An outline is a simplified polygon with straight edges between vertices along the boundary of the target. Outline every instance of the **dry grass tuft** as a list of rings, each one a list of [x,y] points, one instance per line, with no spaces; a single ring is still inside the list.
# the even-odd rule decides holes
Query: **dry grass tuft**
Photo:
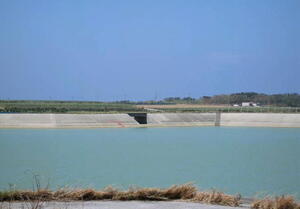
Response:
[[[282,197],[278,197],[272,198],[268,197],[264,199],[260,200],[257,200],[252,203],[251,208],[256,209],[300,209],[300,203],[297,203],[294,198],[295,197],[289,196],[280,196]]]
[[[65,196],[65,199],[72,200],[81,200],[85,201],[94,200],[108,200],[113,199],[113,197],[117,195],[119,192],[118,190],[112,187],[108,187],[101,191],[98,191],[91,189],[78,190],[74,190],[68,193],[69,194]]]
[[[194,185],[190,184],[186,184],[182,185],[175,185],[167,189],[163,190],[163,194],[170,199],[191,199],[195,197],[197,190],[197,189]]]
[[[10,191],[0,192],[0,201],[16,201],[33,200],[48,200],[52,199],[53,193],[49,190],[40,190],[36,191]]]
[[[159,200],[157,201],[172,200],[180,199],[184,200],[191,199],[195,196],[197,190],[196,187],[191,184],[185,184],[181,185],[175,185],[165,189],[155,188],[131,188],[127,191],[122,191],[117,193],[113,198],[113,200]]]
[[[233,206],[235,207],[240,205],[240,201],[241,197],[240,195],[234,196],[225,194],[221,192],[215,191],[214,190],[211,192],[197,192],[196,196],[194,197],[194,201],[198,202],[202,202],[212,204],[228,206]]]

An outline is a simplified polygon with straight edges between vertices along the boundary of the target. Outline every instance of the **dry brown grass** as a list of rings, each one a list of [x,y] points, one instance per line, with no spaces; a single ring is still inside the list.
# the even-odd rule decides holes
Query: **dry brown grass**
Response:
[[[194,201],[197,201],[212,204],[229,206],[233,206],[235,207],[240,205],[241,196],[240,195],[234,196],[225,194],[221,192],[215,191],[214,190],[210,192],[197,192],[196,196],[194,197]]]
[[[181,185],[175,185],[168,188],[161,189],[159,188],[143,188],[133,187],[126,190],[119,190],[112,187],[108,187],[104,189],[99,191],[92,189],[63,189],[55,191],[51,191],[46,189],[40,189],[36,191],[18,191],[0,192],[0,201],[22,201],[26,200],[31,201],[35,200],[44,201],[79,201],[102,200],[114,200],[127,201],[132,200],[155,201],[182,200],[215,204],[233,206],[238,206],[240,198],[233,196],[214,191],[210,192],[202,192],[198,191],[194,185],[190,184],[185,184]]]
[[[153,201],[161,201],[180,200],[198,202],[217,205],[231,206],[235,207],[240,205],[241,201],[241,196],[239,195],[235,196],[226,194],[215,190],[209,191],[198,191],[194,184],[175,185],[168,188],[145,188],[133,187],[126,190],[120,190],[110,186],[102,190],[86,189],[61,189],[56,191],[52,191],[47,189],[36,189],[36,191],[24,191],[18,190],[4,191],[0,192],[0,203],[4,202],[21,201],[30,203],[30,208],[36,209],[44,203],[42,202],[51,201],[80,201],[103,200],[111,200],[128,201],[132,200]],[[255,200],[251,205],[251,209],[300,209],[300,203],[295,201],[295,199],[291,196],[282,196],[273,198],[269,197],[259,200]]]
[[[267,197],[266,198],[261,200],[257,200],[252,203],[251,208],[256,209],[300,209],[300,204],[299,202],[297,203],[294,198],[293,196],[280,196],[282,197],[277,197],[273,198]]]

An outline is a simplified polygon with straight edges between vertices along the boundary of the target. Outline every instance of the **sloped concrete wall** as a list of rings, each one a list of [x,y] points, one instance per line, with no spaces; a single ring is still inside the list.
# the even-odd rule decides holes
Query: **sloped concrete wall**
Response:
[[[148,124],[144,125],[140,124],[127,114],[0,114],[0,128],[85,128],[92,127],[90,128],[117,127],[132,127],[155,126],[236,126],[271,127],[296,127],[300,128],[300,114],[265,113],[222,113],[218,115],[217,113],[152,113],[147,115],[147,120]]]
[[[51,127],[55,127],[55,119],[53,114],[0,114],[0,124],[1,128],[13,127],[14,128],[28,128],[33,127],[33,128],[37,127],[44,128]]]
[[[68,128],[85,127],[124,127],[137,126],[138,124],[134,119],[127,114],[0,114],[0,127],[3,128],[64,128],[64,127]]]
[[[300,128],[300,114],[276,113],[222,113],[221,116],[220,125],[223,126],[238,126],[259,127],[296,127]]]
[[[147,116],[148,124],[154,126],[214,126],[215,124],[216,117],[216,113],[153,113],[151,114],[147,114]]]

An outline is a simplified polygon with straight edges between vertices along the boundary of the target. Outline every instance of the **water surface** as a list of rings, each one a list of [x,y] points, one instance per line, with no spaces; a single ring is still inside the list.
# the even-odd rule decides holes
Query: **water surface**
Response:
[[[300,128],[251,128],[229,127],[183,127],[179,128],[143,128],[79,129],[0,129],[0,189],[8,189],[10,184],[20,188],[32,188],[32,178],[34,174],[38,174],[44,186],[49,182],[50,187],[54,189],[62,186],[102,188],[108,185],[113,185],[125,188],[131,185],[150,187],[162,187],[189,182],[193,182],[202,189],[208,189],[215,188],[231,194],[240,193],[245,196],[251,196],[259,194],[295,194],[299,199],[300,189]]]

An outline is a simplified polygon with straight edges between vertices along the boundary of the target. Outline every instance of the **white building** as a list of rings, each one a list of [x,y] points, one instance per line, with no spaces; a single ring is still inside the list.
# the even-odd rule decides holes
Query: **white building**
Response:
[[[242,102],[242,107],[251,107],[249,106],[253,107],[257,107],[259,105],[257,103],[251,102]]]

